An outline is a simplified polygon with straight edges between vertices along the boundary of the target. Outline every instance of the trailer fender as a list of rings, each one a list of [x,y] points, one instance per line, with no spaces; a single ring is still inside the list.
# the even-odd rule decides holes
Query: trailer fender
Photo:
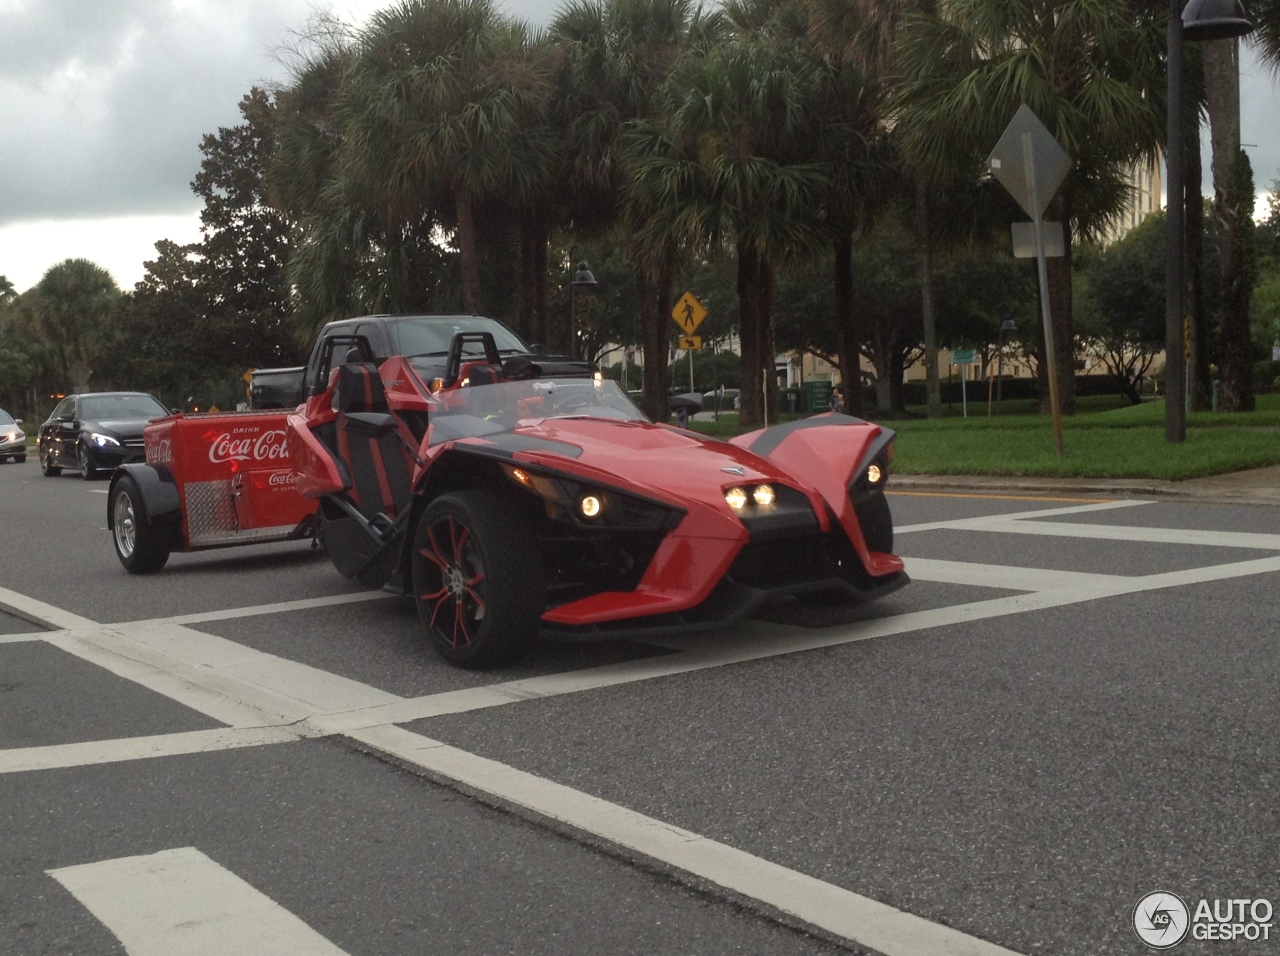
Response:
[[[167,468],[139,463],[130,463],[119,466],[113,474],[108,492],[108,502],[114,500],[114,490],[121,479],[127,476],[135,482],[143,500],[143,519],[149,525],[163,530],[172,550],[184,550],[181,533],[182,525],[182,507],[180,495],[175,480]],[[112,509],[108,507],[108,529],[113,529]]]

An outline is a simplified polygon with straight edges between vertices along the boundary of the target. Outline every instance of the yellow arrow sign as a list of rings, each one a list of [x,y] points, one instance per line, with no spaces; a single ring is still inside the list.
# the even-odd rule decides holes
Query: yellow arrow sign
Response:
[[[707,314],[706,310],[695,296],[690,292],[686,292],[676,304],[671,313],[673,320],[685,331],[686,335],[692,335],[703,321]]]
[[[679,350],[700,350],[702,347],[702,340],[700,336],[681,336],[679,339]]]

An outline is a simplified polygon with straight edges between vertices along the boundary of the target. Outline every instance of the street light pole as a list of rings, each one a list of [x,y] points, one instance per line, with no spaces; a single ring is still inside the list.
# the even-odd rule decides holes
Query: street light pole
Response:
[[[569,286],[569,329],[570,339],[569,354],[571,358],[578,358],[578,350],[576,312],[576,290],[581,287],[596,287],[598,283],[585,261],[581,261],[571,280]]]
[[[1171,0],[1167,39],[1167,118],[1166,167],[1167,215],[1165,390],[1165,438],[1168,443],[1181,443],[1186,437],[1185,322],[1185,213],[1182,110],[1184,41],[1197,42],[1243,36],[1252,30],[1252,24],[1245,18],[1241,0],[1190,0],[1183,12],[1180,0]]]
[[[1166,165],[1167,215],[1165,389],[1165,440],[1171,443],[1184,442],[1186,429],[1183,335],[1185,286],[1184,273],[1185,241],[1183,135],[1182,118],[1183,84],[1183,32],[1181,14],[1181,0],[1171,0],[1167,39],[1167,136]]]

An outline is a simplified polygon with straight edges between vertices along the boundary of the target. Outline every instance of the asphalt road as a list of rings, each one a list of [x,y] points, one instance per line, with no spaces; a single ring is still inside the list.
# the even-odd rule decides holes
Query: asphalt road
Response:
[[[130,577],[117,563],[105,527],[107,483],[43,478],[33,461],[0,469],[0,954],[196,953],[447,954],[1056,954],[1090,956],[1149,952],[1132,928],[1137,905],[1149,892],[1173,892],[1187,902],[1279,901],[1280,507],[1130,500],[899,493],[890,500],[913,584],[870,607],[779,605],[730,630],[654,644],[544,645],[516,668],[481,675],[448,668],[425,646],[407,601],[353,588],[303,542],[176,556],[158,576]],[[1280,939],[1245,913],[1234,941],[1194,939],[1211,921],[1199,920],[1175,953],[1280,954]]]

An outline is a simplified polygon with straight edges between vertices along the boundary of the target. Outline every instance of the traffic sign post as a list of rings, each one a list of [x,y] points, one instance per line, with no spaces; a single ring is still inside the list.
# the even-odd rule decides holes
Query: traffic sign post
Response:
[[[966,368],[976,360],[975,350],[970,349],[952,350],[952,364],[961,366],[962,382],[962,417],[967,418],[967,381]]]
[[[1072,165],[1069,156],[1032,110],[1024,103],[1013,117],[989,158],[988,163],[993,174],[1032,218],[1032,229],[1038,268],[1046,357],[1056,453],[1058,457],[1064,456],[1060,399],[1047,273],[1044,212]]]
[[[701,324],[707,315],[706,309],[691,292],[686,291],[674,307],[671,314],[672,318],[685,334],[679,338],[679,349],[688,352],[690,360],[690,392],[695,391],[694,378],[693,353],[702,348],[702,338],[693,334]]]

